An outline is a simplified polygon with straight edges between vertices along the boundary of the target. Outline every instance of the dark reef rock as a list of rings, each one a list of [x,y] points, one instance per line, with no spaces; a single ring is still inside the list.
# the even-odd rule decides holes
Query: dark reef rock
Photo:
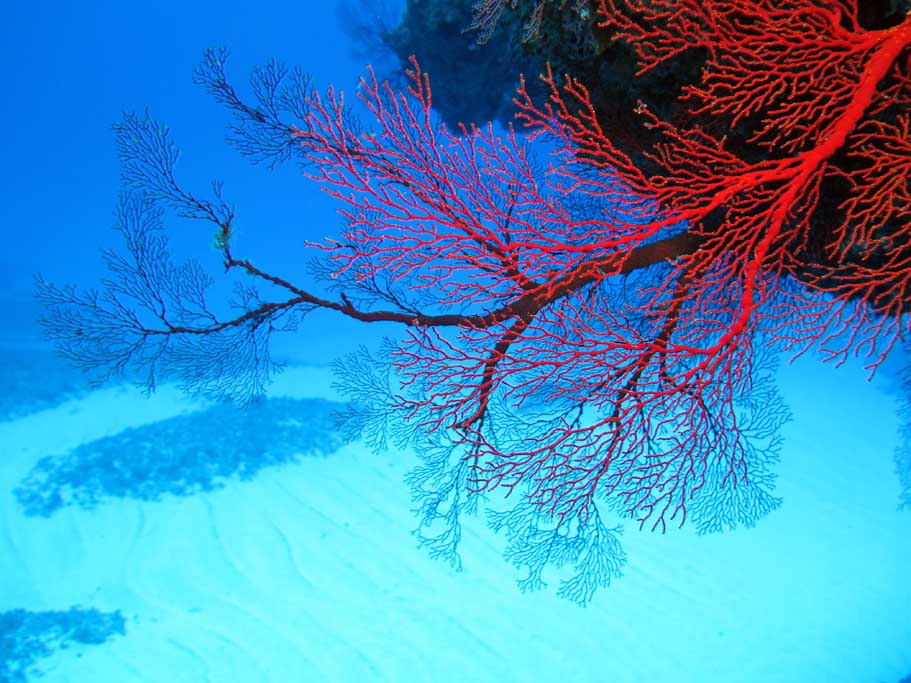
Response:
[[[478,45],[476,34],[464,31],[471,22],[471,2],[422,2],[418,0],[408,0],[401,22],[398,26],[381,34],[380,39],[398,58],[401,64],[408,65],[410,56],[415,55],[423,71],[429,74],[433,93],[434,108],[451,130],[458,130],[459,124],[483,124],[491,120],[510,121],[513,114],[512,98],[519,81],[519,73],[538,70],[537,61],[515,45],[507,33],[499,32],[485,45]]]

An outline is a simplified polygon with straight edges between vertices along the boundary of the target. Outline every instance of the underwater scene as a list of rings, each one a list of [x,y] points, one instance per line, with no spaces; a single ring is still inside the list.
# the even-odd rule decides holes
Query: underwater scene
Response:
[[[13,2],[1,48],[7,84],[0,311],[0,683],[550,682],[911,683],[911,0],[348,0],[280,5],[99,2]]]

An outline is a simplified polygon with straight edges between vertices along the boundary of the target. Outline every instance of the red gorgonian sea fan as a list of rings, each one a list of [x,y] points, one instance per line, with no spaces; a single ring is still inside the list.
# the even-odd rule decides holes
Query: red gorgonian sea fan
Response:
[[[394,435],[416,446],[425,461],[410,478],[419,507],[421,539],[436,554],[458,563],[459,513],[493,490],[513,493],[514,508],[491,514],[491,523],[510,534],[509,558],[530,571],[522,587],[539,587],[546,563],[573,564],[577,571],[560,592],[582,603],[619,572],[624,559],[613,530],[604,525],[599,505],[658,530],[690,518],[703,531],[749,524],[779,504],[771,493],[778,427],[787,416],[771,381],[775,352],[816,349],[837,362],[860,352],[874,369],[906,328],[911,274],[911,124],[911,15],[886,30],[863,28],[854,1],[599,1],[596,8],[600,28],[634,48],[643,72],[694,48],[707,55],[701,79],[681,93],[691,115],[686,125],[661,120],[642,102],[637,111],[657,141],[644,155],[649,171],[611,142],[584,83],[546,71],[547,100],[535,101],[522,85],[516,97],[519,122],[551,144],[549,168],[536,165],[525,136],[488,127],[447,131],[433,116],[429,79],[413,61],[407,93],[398,93],[369,74],[359,90],[376,128],[361,126],[334,89],[321,97],[300,74],[271,63],[253,74],[257,105],[245,104],[224,76],[225,53],[209,51],[197,79],[234,113],[233,140],[244,154],[273,163],[298,155],[311,176],[342,204],[343,235],[320,245],[325,257],[315,271],[329,286],[317,295],[232,254],[233,210],[220,198],[204,201],[178,187],[166,129],[131,116],[117,127],[128,194],[118,217],[133,260],[108,256],[118,277],[101,296],[39,285],[49,309],[47,328],[71,358],[87,367],[122,369],[131,365],[180,376],[188,387],[228,396],[257,391],[268,378],[268,334],[320,307],[364,321],[400,323],[408,332],[385,349],[387,365],[378,367],[367,353],[346,358],[338,368],[353,403],[343,421],[350,432],[383,447],[392,412],[406,420]],[[149,214],[160,201],[189,217],[214,222],[226,270],[245,272],[269,288],[268,296],[244,285],[237,315],[221,319],[206,303],[207,280],[195,266],[162,267],[163,247],[150,239]],[[737,131],[745,143],[732,150],[722,130]]]

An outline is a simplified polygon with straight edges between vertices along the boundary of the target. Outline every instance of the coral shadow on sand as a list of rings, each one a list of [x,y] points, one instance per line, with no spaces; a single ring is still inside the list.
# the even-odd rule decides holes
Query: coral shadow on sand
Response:
[[[51,611],[35,612],[17,609],[0,613],[0,681],[7,683],[25,683],[29,678],[39,676],[42,672],[36,662],[74,644],[97,645],[104,643],[113,636],[126,634],[125,620],[120,612],[102,612],[98,610],[74,607],[66,611]]]
[[[205,410],[130,429],[82,445],[63,455],[42,458],[15,489],[14,494],[27,515],[48,517],[68,504],[90,509],[107,499],[129,498],[147,501],[159,500],[165,493],[183,496],[222,488],[229,479],[250,480],[260,469],[296,462],[302,455],[327,455],[343,445],[345,441],[334,428],[333,413],[345,405],[319,399],[272,398],[260,401],[244,408],[229,404],[219,404]]]

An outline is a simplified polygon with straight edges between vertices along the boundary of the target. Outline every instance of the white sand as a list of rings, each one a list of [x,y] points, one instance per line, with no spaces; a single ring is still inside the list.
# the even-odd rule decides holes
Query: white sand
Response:
[[[26,517],[10,492],[41,456],[65,453],[83,442],[199,408],[168,388],[148,400],[128,388],[98,391],[80,400],[0,425],[0,609],[64,610],[75,604],[124,612],[128,633],[99,646],[76,646],[41,662],[48,683],[401,681],[710,682],[894,683],[911,671],[911,511],[897,512],[898,484],[891,468],[897,418],[887,378],[868,384],[858,367],[834,369],[803,360],[781,372],[781,386],[796,418],[786,425],[778,491],[785,505],[751,530],[699,538],[686,530],[659,535],[627,528],[622,540],[630,560],[623,577],[584,610],[549,593],[520,594],[514,570],[500,557],[505,542],[476,519],[465,531],[462,574],[426,557],[409,534],[416,524],[402,476],[414,463],[410,453],[375,456],[356,444],[326,457],[306,457],[298,464],[263,471],[251,482],[234,482],[215,492],[154,502],[113,499],[90,511],[68,506],[49,518]],[[273,394],[334,399],[326,368],[296,368],[282,376]]]

